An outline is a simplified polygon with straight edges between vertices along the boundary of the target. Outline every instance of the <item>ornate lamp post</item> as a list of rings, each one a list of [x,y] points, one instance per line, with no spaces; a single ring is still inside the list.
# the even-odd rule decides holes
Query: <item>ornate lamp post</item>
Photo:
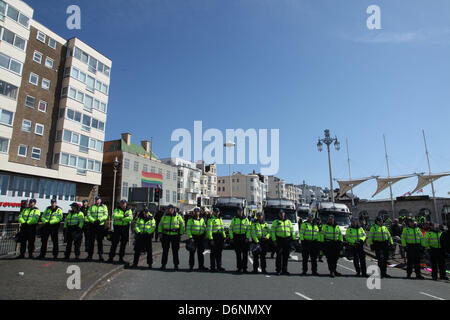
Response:
[[[340,149],[340,143],[337,138],[338,137],[332,138],[330,136],[330,132],[327,128],[324,132],[325,134],[325,138],[321,139],[319,137],[317,145],[318,150],[320,153],[323,149],[323,144],[327,145],[328,157],[329,166],[330,184],[330,188],[331,200],[334,204],[335,201],[334,196],[333,186],[332,169],[331,165],[330,146],[333,142],[335,147],[335,148],[338,152]]]

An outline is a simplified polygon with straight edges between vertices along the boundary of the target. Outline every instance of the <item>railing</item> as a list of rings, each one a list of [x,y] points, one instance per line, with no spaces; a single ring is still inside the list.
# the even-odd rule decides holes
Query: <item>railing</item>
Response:
[[[1,255],[5,255],[16,252],[16,243],[14,239],[14,238],[17,233],[19,229],[19,224],[17,223],[13,223],[15,224],[0,224],[0,257]]]

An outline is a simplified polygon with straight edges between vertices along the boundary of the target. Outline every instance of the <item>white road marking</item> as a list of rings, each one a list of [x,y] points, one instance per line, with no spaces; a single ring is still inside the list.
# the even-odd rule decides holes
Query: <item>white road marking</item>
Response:
[[[314,300],[298,292],[295,292],[295,294],[307,300]]]
[[[298,256],[290,255],[290,258],[296,261],[300,260],[299,259]]]
[[[209,251],[211,250],[205,250],[203,253],[203,255],[205,255],[211,252]]]
[[[337,266],[339,266],[350,271],[355,272],[356,272],[356,271],[352,269],[347,267],[340,264],[337,264]]]
[[[419,292],[420,294],[431,297],[438,300],[445,300],[445,299],[435,296],[422,292]]]

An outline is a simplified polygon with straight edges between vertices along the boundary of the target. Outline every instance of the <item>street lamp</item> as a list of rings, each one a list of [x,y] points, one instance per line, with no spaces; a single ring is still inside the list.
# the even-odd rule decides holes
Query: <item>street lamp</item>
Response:
[[[116,177],[119,165],[120,165],[120,162],[119,162],[117,157],[116,156],[113,162],[114,181],[113,184],[113,194],[111,208],[112,206],[112,215],[114,211],[115,199],[116,181]],[[111,221],[111,228],[112,226],[112,219]]]
[[[230,183],[230,199],[232,196],[232,178],[231,167],[231,163],[229,163],[229,167]],[[224,145],[225,148],[234,148],[236,144],[233,142],[229,142],[231,141],[227,142]]]
[[[335,201],[334,196],[333,185],[332,170],[331,165],[330,146],[333,142],[335,147],[335,148],[338,152],[340,149],[340,143],[337,138],[338,137],[332,138],[330,136],[330,132],[327,128],[324,132],[325,134],[325,138],[321,139],[319,137],[317,145],[318,150],[320,153],[323,149],[323,144],[327,144],[328,160],[329,164],[330,186],[331,200],[334,204]]]

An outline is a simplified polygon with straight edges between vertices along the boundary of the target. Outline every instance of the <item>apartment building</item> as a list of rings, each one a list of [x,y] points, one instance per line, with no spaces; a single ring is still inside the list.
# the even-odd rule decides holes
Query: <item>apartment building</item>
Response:
[[[114,180],[114,169],[113,164],[116,157],[119,162],[117,169],[115,191],[115,204],[122,199],[129,200],[129,189],[147,187],[162,189],[160,200],[160,205],[165,206],[171,204],[175,206],[179,206],[177,186],[178,180],[178,168],[161,160],[150,150],[150,141],[141,141],[140,146],[131,142],[131,133],[123,133],[120,140],[105,141],[103,160],[102,182],[99,193],[110,203],[112,199]]]
[[[33,19],[34,9],[21,0],[0,0],[0,180],[0,202],[12,205],[0,208],[0,223],[15,221],[19,209],[16,204],[24,199],[37,198],[37,207],[44,209],[49,203],[51,198],[57,198],[62,210],[68,210],[71,202],[86,199],[92,200],[101,182],[102,161],[111,67],[113,62],[77,38],[67,40]]]
[[[202,196],[201,193],[201,182],[202,170],[198,168],[195,163],[185,160],[181,158],[165,158],[161,160],[162,162],[175,167],[177,170],[178,179],[177,180],[177,184],[178,198],[180,211],[190,211],[197,206],[197,199]]]
[[[201,199],[202,206],[206,206],[211,208],[214,203],[217,196],[217,168],[216,164],[206,165],[204,161],[200,160],[196,162],[196,167],[201,170],[202,173],[200,177]]]
[[[222,176],[218,177],[218,182],[217,186],[218,190],[218,197],[233,197],[246,198],[248,205],[255,205],[259,208],[257,209],[262,211],[264,200],[266,200],[266,196],[265,192],[266,188],[264,181],[261,176],[255,173],[249,174],[243,174],[239,172],[232,174],[230,183],[230,176]],[[231,192],[230,189],[230,184],[231,186]]]

